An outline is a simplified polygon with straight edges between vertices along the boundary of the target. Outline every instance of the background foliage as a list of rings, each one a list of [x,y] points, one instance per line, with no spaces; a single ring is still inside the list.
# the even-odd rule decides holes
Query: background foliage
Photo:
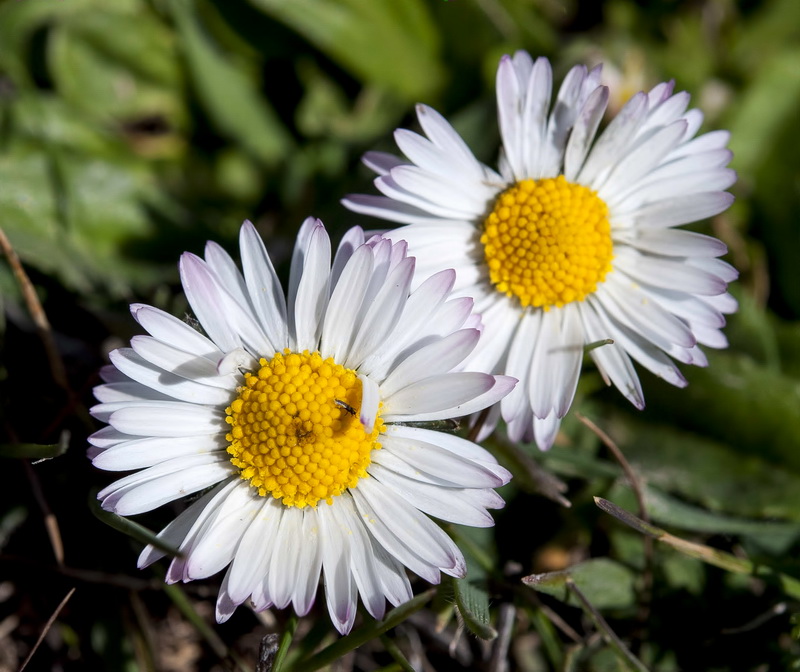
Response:
[[[526,670],[800,670],[796,615],[800,610],[800,287],[800,158],[796,117],[800,98],[800,4],[793,0],[596,0],[114,0],[4,0],[0,2],[0,224],[32,282],[51,330],[27,306],[10,264],[0,262],[0,418],[0,670],[16,670],[46,630],[29,670],[269,670],[261,639],[279,650],[277,668]],[[336,238],[350,225],[376,226],[337,204],[345,193],[372,189],[358,158],[366,149],[392,149],[392,129],[413,126],[413,103],[430,103],[451,119],[483,160],[492,163],[497,150],[492,82],[499,56],[519,48],[550,57],[559,76],[575,63],[604,63],[604,78],[612,87],[612,113],[634,92],[673,77],[706,114],[705,129],[731,129],[737,201],[728,212],[697,227],[723,239],[742,278],[733,288],[742,308],[728,323],[729,350],[711,353],[709,369],[685,371],[691,385],[679,391],[643,374],[648,409],[637,413],[589,369],[556,447],[544,455],[531,446],[489,445],[516,474],[493,530],[450,529],[470,557],[470,579],[426,592],[382,627],[361,615],[351,639],[337,640],[321,605],[299,621],[285,611],[255,615],[244,607],[223,627],[213,623],[214,581],[164,588],[163,566],[140,572],[134,568],[141,541],[110,528],[124,522],[97,511],[93,493],[112,479],[85,459],[85,438],[96,427],[86,410],[107,352],[136,333],[126,304],[141,300],[182,316],[187,308],[177,284],[177,256],[213,238],[235,253],[237,229],[245,217],[255,221],[282,273],[298,226],[306,215],[320,216]],[[645,509],[611,450],[576,414],[592,418],[630,461]],[[592,497],[601,497],[673,534],[654,541],[664,531],[599,509]],[[144,515],[139,522],[157,530],[175,511]],[[72,588],[69,599],[52,624],[47,621]]]

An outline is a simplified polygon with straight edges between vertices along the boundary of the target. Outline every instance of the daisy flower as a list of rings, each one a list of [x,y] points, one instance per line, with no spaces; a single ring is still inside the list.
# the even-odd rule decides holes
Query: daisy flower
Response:
[[[613,383],[638,409],[644,406],[643,393],[632,359],[677,387],[687,383],[674,362],[706,366],[707,360],[699,346],[726,347],[724,314],[736,311],[736,302],[725,290],[738,272],[718,258],[728,250],[719,240],[675,227],[718,214],[728,207],[733,197],[725,191],[735,180],[726,131],[698,135],[702,112],[688,109],[688,93],[673,94],[672,81],[633,96],[600,135],[597,131],[609,100],[608,88],[600,84],[600,68],[573,67],[552,102],[552,69],[546,58],[532,59],[525,51],[501,58],[497,76],[497,98],[502,147],[497,171],[479,162],[447,121],[427,105],[416,108],[424,136],[400,128],[395,134],[397,145],[409,160],[378,152],[365,154],[365,163],[379,175],[374,183],[383,196],[351,195],[342,202],[351,210],[406,225],[383,235],[407,241],[422,276],[449,267],[457,270],[456,295],[472,297],[485,325],[481,342],[465,363],[470,369],[505,373],[519,379],[519,385],[490,413],[479,440],[488,433],[502,414],[512,441],[536,441],[542,450],[551,446],[574,397],[586,345],[610,340],[589,353],[608,384]]]
[[[441,574],[465,576],[464,558],[449,536],[427,516],[476,527],[494,524],[487,510],[504,504],[494,490],[511,478],[489,453],[470,441],[417,424],[462,416],[494,404],[514,386],[515,379],[478,372],[454,371],[475,347],[480,335],[470,298],[449,299],[455,273],[448,269],[426,279],[409,292],[416,265],[403,243],[375,237],[366,242],[361,228],[350,229],[332,261],[329,237],[320,221],[308,219],[301,228],[292,258],[287,301],[260,236],[248,221],[240,230],[243,274],[219,245],[208,243],[204,260],[187,252],[180,260],[181,283],[202,332],[154,307],[133,304],[132,315],[149,334],[133,337],[130,347],[112,351],[92,414],[109,425],[90,437],[90,456],[97,468],[133,472],[106,487],[98,495],[105,509],[124,516],[142,513],[194,493],[203,493],[157,536],[180,551],[165,575],[168,583],[206,578],[227,567],[217,602],[216,619],[223,623],[248,597],[256,610],[292,605],[300,616],[310,611],[322,573],[328,609],[336,629],[347,634],[354,622],[358,594],[372,617],[382,618],[386,599],[395,606],[413,597],[405,567],[434,584]],[[139,567],[146,567],[166,554],[149,545],[139,557]]]

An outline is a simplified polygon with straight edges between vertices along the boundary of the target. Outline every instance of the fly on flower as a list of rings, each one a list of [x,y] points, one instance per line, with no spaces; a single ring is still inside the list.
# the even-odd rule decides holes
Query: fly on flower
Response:
[[[676,227],[724,212],[734,198],[725,190],[735,182],[726,131],[697,135],[703,114],[688,107],[688,93],[673,94],[672,81],[635,95],[598,136],[609,97],[608,88],[600,84],[600,68],[573,67],[552,102],[552,70],[546,58],[533,59],[524,51],[500,60],[496,90],[502,146],[497,171],[479,162],[447,121],[427,105],[416,108],[424,136],[400,128],[394,138],[407,160],[385,153],[368,153],[363,161],[379,175],[374,183],[383,196],[353,195],[343,201],[349,209],[405,225],[383,235],[407,241],[422,277],[448,267],[457,270],[456,295],[473,297],[485,325],[481,342],[464,364],[470,369],[504,373],[519,378],[519,384],[490,414],[479,439],[491,431],[502,414],[512,440],[536,441],[542,450],[551,446],[576,393],[585,345],[607,343],[587,350],[608,383],[612,383],[639,409],[645,401],[632,359],[677,387],[687,384],[674,361],[703,366],[708,362],[700,347],[725,348],[725,315],[738,307],[726,288],[738,273],[719,257],[728,251],[720,240]]]
[[[336,629],[345,634],[353,625],[358,594],[373,617],[383,617],[386,599],[395,606],[413,597],[405,567],[434,584],[444,574],[464,576],[464,557],[448,535],[427,516],[476,527],[494,524],[487,510],[504,505],[493,489],[506,483],[511,475],[480,447],[457,436],[403,424],[460,417],[492,405],[512,389],[515,379],[464,370],[459,366],[477,345],[480,329],[469,298],[450,298],[455,273],[448,269],[425,279],[411,292],[416,260],[407,255],[405,243],[374,237],[367,241],[359,227],[348,231],[331,263],[330,241],[322,223],[309,218],[301,228],[292,259],[287,301],[260,236],[248,221],[239,233],[243,274],[220,246],[209,242],[203,259],[186,252],[180,262],[181,280],[190,305],[205,334],[162,311],[146,305],[132,305],[133,316],[149,334],[133,337],[130,347],[112,351],[92,414],[109,425],[90,437],[90,456],[97,468],[132,472],[99,492],[103,508],[125,516],[142,513],[192,493],[206,491],[158,535],[182,554],[169,563],[167,582],[204,579],[227,567],[217,603],[217,618],[221,623],[249,598],[256,610],[292,605],[300,616],[310,611],[322,573],[329,612]],[[138,558],[144,568],[165,554],[149,545]]]

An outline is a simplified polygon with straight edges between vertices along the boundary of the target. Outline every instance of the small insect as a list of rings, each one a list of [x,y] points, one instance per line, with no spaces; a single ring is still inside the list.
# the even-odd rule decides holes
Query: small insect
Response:
[[[334,399],[334,403],[340,407],[353,416],[356,416],[357,414],[355,409],[344,401],[338,399]]]

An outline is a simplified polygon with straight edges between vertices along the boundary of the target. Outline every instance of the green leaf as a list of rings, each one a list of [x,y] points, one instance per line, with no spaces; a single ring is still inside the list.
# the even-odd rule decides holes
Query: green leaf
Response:
[[[453,579],[454,596],[457,608],[467,628],[474,634],[484,640],[491,640],[497,638],[497,631],[490,625],[489,602],[489,595],[485,590],[468,579]]]
[[[633,605],[635,600],[635,592],[634,588],[635,576],[630,569],[608,558],[595,558],[575,565],[565,570],[527,576],[522,579],[523,583],[536,590],[555,597],[573,606],[582,606],[580,602],[569,588],[567,583],[570,578],[597,609],[616,609],[627,608]]]
[[[780,51],[768,50],[754,68],[752,59],[748,59],[745,71],[751,79],[738,98],[737,104],[730,107],[731,115],[727,125],[731,133],[731,148],[735,156],[734,167],[747,174],[754,174],[767,159],[774,145],[778,142],[785,127],[793,122],[800,97],[800,70],[796,67],[800,52],[792,40]],[[758,51],[764,47],[759,44]]]
[[[431,589],[416,596],[407,602],[400,605],[389,612],[382,621],[368,623],[332,644],[309,658],[294,665],[293,672],[311,672],[332,663],[351,651],[377,637],[403,622],[414,613],[422,608],[435,594],[435,589]]]
[[[145,545],[151,545],[172,557],[183,557],[179,550],[166,543],[150,530],[136,522],[105,510],[101,506],[94,492],[89,497],[89,507],[92,512],[100,521]]]
[[[705,510],[679,500],[666,494],[651,486],[646,486],[644,490],[647,511],[651,519],[658,524],[701,533],[747,536],[776,556],[786,551],[800,535],[800,523],[744,519]],[[626,486],[621,485],[612,489],[608,496],[625,508],[633,508],[636,504],[632,491]]]
[[[51,458],[61,455],[66,451],[67,446],[65,442],[64,444],[51,444],[47,445],[33,444],[0,444],[0,457],[31,459],[35,460]]]
[[[786,376],[737,353],[727,352],[708,352],[709,367],[687,369],[685,373],[690,384],[684,389],[674,389],[646,373],[642,375],[648,398],[648,416],[658,418],[671,425],[691,429],[722,442],[743,455],[757,454],[766,460],[776,463],[800,473],[800,415],[797,411],[800,406],[800,381]]]
[[[168,5],[175,20],[192,79],[199,97],[209,116],[221,132],[239,143],[265,164],[272,165],[285,157],[292,145],[290,136],[267,101],[262,97],[254,83],[245,71],[224,56],[203,29],[198,16],[195,4],[186,0],[177,0]]]
[[[387,88],[411,103],[428,97],[443,83],[444,71],[438,58],[439,44],[437,32],[425,3],[420,0],[404,0],[400,2],[374,2],[370,0],[328,0],[321,2],[314,0],[250,0],[251,4],[293,29],[358,78],[366,82]]]
[[[744,454],[734,445],[713,441],[693,433],[679,430],[673,426],[634,421],[626,421],[625,437],[621,445],[624,454],[635,469],[647,477],[648,483],[659,490],[677,494],[708,509],[728,515],[752,518],[774,518],[800,522],[800,473],[784,467],[780,468],[757,454]]]
[[[772,568],[699,543],[691,542],[671,534],[651,523],[645,521],[613,503],[600,497],[594,497],[595,503],[599,508],[640,533],[648,535],[690,557],[698,559],[732,573],[762,577],[779,585],[786,595],[800,600],[800,580],[776,571]]]
[[[64,20],[74,15],[92,13],[108,6],[103,0],[72,0],[68,2],[8,2],[0,3],[0,43],[3,47],[0,51],[0,71],[5,71],[17,86],[34,87],[33,77],[27,59],[30,50],[29,43],[37,32],[44,28],[57,26]],[[136,8],[139,4],[139,0],[118,0],[114,6],[119,10],[125,8]]]
[[[134,13],[110,10],[80,13],[69,17],[57,25],[49,42],[48,62],[56,88],[66,101],[89,118],[124,121],[155,117],[166,119],[169,127],[185,125],[186,113],[180,93],[182,89],[181,75],[171,34],[165,25],[143,6]],[[136,21],[136,30],[130,30],[131,21]]]
[[[0,220],[8,237],[23,262],[45,273],[56,275],[68,288],[88,293],[102,285],[107,292],[118,295],[128,294],[132,285],[151,283],[156,279],[158,267],[147,260],[134,260],[127,256],[125,246],[145,237],[151,225],[144,203],[158,203],[155,180],[142,164],[87,157],[53,147],[45,150],[21,144],[13,147],[11,152],[0,156]]]

